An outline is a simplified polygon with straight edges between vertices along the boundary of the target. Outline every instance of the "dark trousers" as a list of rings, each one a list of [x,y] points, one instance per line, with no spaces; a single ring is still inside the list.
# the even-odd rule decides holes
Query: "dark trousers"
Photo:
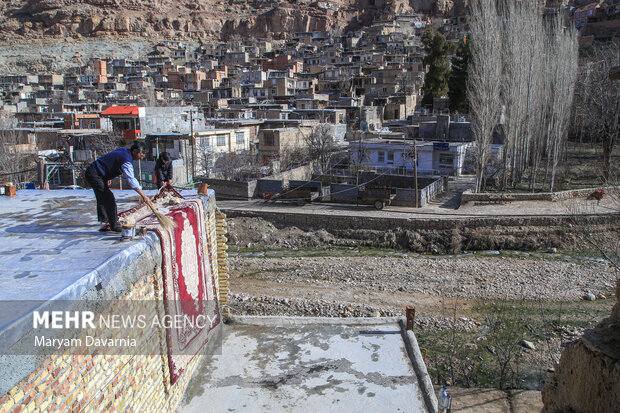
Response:
[[[119,226],[117,216],[117,207],[115,198],[107,183],[92,165],[87,168],[85,175],[85,179],[91,186],[95,194],[97,202],[97,211],[99,222],[108,222],[111,229],[117,229]]]

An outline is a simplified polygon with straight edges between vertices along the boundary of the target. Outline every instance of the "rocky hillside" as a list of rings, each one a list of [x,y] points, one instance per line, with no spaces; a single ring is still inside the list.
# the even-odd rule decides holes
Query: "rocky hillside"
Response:
[[[168,38],[183,39],[227,39],[234,35],[281,38],[296,32],[320,30],[334,32],[359,28],[381,18],[387,18],[396,13],[419,12],[446,16],[462,13],[466,0],[335,0],[324,1],[304,0],[61,0],[1,0],[0,5],[0,42],[5,44],[37,39],[63,38],[138,37],[153,40]]]

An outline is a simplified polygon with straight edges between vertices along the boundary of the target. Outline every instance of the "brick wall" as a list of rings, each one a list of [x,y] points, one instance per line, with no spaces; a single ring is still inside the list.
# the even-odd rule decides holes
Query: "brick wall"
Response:
[[[115,411],[156,412],[173,411],[179,403],[194,370],[202,356],[195,357],[189,368],[174,385],[170,387],[170,375],[167,356],[158,354],[157,348],[166,349],[165,331],[152,328],[147,339],[139,342],[145,347],[141,349],[142,355],[119,355],[91,354],[97,351],[97,347],[84,347],[77,353],[72,349],[65,353],[51,356],[44,360],[42,365],[0,399],[0,413],[15,412],[82,411],[86,412]],[[130,300],[150,300],[161,299],[162,285],[161,267],[156,274],[145,275],[134,284],[132,289],[119,298],[117,307],[108,309],[121,312],[127,307],[126,303]]]

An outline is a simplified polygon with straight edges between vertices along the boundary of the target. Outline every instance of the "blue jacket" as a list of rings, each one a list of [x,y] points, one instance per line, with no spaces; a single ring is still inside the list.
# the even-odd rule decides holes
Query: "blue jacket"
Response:
[[[99,158],[91,164],[102,177],[105,180],[110,180],[120,176],[123,172],[121,168],[124,163],[128,163],[132,164],[133,158],[130,149],[126,148],[119,148]]]

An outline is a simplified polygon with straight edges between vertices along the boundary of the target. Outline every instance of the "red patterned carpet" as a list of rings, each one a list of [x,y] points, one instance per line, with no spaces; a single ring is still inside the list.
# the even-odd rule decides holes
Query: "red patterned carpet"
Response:
[[[172,385],[178,379],[192,359],[208,341],[210,331],[220,323],[220,317],[215,278],[214,260],[208,254],[216,240],[210,239],[203,202],[200,198],[185,199],[171,187],[165,187],[152,199],[159,210],[175,222],[176,228],[169,230],[163,230],[147,205],[143,203],[134,208],[119,214],[120,222],[135,222],[136,226],[142,226],[157,233],[161,241],[162,254],[163,296],[167,321],[174,320],[176,325],[166,328],[168,355]]]

